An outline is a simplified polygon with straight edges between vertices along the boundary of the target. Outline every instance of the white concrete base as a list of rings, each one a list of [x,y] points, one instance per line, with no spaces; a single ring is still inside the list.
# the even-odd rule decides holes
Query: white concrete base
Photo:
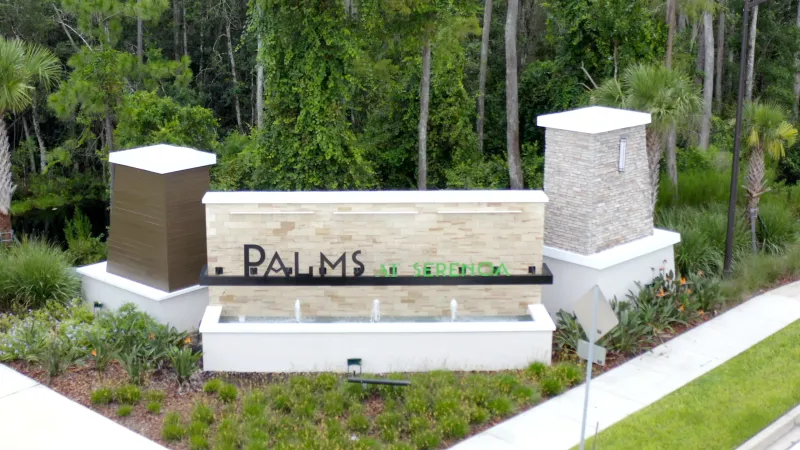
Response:
[[[223,306],[214,305],[207,308],[200,329],[202,336],[204,370],[238,372],[346,372],[348,358],[362,358],[364,373],[415,372],[441,369],[461,371],[522,369],[536,360],[550,364],[554,324],[542,305],[530,305],[528,310],[533,320],[529,322],[345,323],[219,323]]]
[[[680,234],[670,231],[655,229],[653,235],[588,256],[550,247],[544,246],[543,260],[554,276],[554,284],[542,286],[542,302],[553,317],[561,309],[571,311],[574,303],[597,283],[607,300],[615,297],[623,301],[630,290],[636,292],[636,282],[643,284],[649,283],[663,266],[667,272],[674,269],[674,258],[673,245],[680,242]]]
[[[97,264],[81,267],[76,270],[82,281],[83,298],[91,303],[97,302],[102,304],[103,308],[115,310],[127,303],[133,303],[141,310],[149,314],[161,322],[175,327],[180,330],[192,331],[197,330],[209,301],[208,290],[206,286],[193,286],[170,293],[106,272],[106,261]]]

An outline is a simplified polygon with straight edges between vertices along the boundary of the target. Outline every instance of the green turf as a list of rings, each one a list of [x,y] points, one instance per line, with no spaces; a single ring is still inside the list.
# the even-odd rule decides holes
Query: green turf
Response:
[[[746,441],[800,402],[800,320],[792,324],[721,366],[599,434],[596,449],[603,450],[682,449],[731,450]],[[591,442],[587,442],[586,449],[592,449]]]

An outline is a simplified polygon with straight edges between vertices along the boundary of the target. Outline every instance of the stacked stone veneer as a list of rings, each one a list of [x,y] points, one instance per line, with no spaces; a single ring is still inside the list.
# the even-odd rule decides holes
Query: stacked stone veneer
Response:
[[[365,265],[365,276],[377,275],[380,264],[398,264],[398,275],[414,275],[414,262],[504,263],[510,274],[527,274],[531,264],[541,270],[544,220],[544,203],[423,203],[379,204],[210,204],[206,202],[208,273],[213,276],[215,267],[222,267],[225,275],[244,275],[244,244],[257,244],[264,248],[267,260],[258,269],[259,276],[263,275],[274,252],[278,251],[286,265],[294,265],[294,252],[299,252],[302,273],[307,273],[309,266],[314,266],[316,277],[322,251],[331,261],[347,251],[348,274],[352,277],[351,253],[360,250],[359,260]],[[459,315],[505,316],[526,314],[527,304],[540,303],[540,287],[533,285],[480,285],[476,286],[398,286],[230,287],[212,286],[209,291],[211,304],[224,304],[223,315],[244,315],[294,317],[294,301],[300,298],[303,316],[368,317],[374,299],[380,299],[382,316],[449,316],[450,299],[457,298]],[[330,271],[328,276],[342,276],[338,268]]]
[[[549,200],[545,225],[545,245],[584,255],[588,255],[648,236],[653,234],[653,221],[650,200],[650,184],[645,142],[645,125],[596,134],[584,133],[551,128],[546,129],[546,154],[544,180],[544,187]],[[620,137],[627,137],[626,161],[622,173],[618,169]]]

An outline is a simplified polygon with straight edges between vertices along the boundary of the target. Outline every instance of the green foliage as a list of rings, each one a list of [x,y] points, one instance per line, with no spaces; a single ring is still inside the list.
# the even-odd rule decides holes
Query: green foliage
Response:
[[[162,431],[162,438],[167,441],[180,441],[187,435],[187,429],[183,424],[180,415],[173,412],[166,415],[163,422]]]
[[[141,398],[141,390],[136,386],[131,384],[127,384],[120,387],[115,390],[114,396],[117,401],[123,404],[137,404]]]
[[[7,112],[20,113],[30,105],[32,100],[32,94],[35,90],[35,84],[40,83],[47,87],[54,85],[58,80],[61,70],[58,60],[49,49],[17,39],[8,40],[0,35],[0,86],[4,86],[0,91],[0,118]],[[0,205],[4,209],[10,205]]]
[[[67,368],[73,364],[83,356],[82,349],[71,339],[58,331],[58,329],[54,329],[49,334],[45,343],[41,358],[43,363],[47,370],[48,377],[51,378],[59,375]]]
[[[699,322],[706,314],[713,313],[719,306],[723,298],[718,280],[699,273],[676,277],[672,272],[666,273],[663,267],[655,274],[654,281],[645,285],[637,284],[638,295],[630,291],[625,301],[612,300],[611,305],[619,320],[619,324],[597,342],[611,352],[626,355],[637,355],[657,344],[660,336],[670,333],[675,326]],[[554,343],[561,351],[576,352],[578,339],[587,339],[574,314],[562,310],[557,313],[557,330],[554,336]],[[551,372],[551,377],[561,382],[568,381],[565,375],[558,376]],[[576,383],[580,374],[573,369],[567,369],[571,372],[570,376]],[[543,392],[549,389],[542,383]]]
[[[583,382],[585,375],[583,370],[576,364],[568,362],[560,362],[550,368],[552,375],[562,380],[567,387],[571,387],[575,385]]]
[[[91,392],[91,400],[92,404],[99,405],[103,405],[111,403],[113,399],[113,391],[109,388],[99,388]]]
[[[536,379],[540,379],[546,374],[548,370],[548,366],[541,362],[535,362],[530,364],[526,370],[530,374]]]
[[[67,220],[64,232],[68,248],[68,253],[72,258],[75,264],[79,266],[96,263],[105,259],[107,252],[107,246],[102,240],[102,235],[95,237],[92,236],[92,228],[89,219],[78,209],[76,209],[72,219]]]
[[[652,122],[648,129],[663,133],[673,126],[684,122],[700,109],[701,104],[697,87],[686,74],[674,69],[669,69],[660,63],[651,64],[637,63],[626,68],[619,80],[613,78],[606,81],[592,92],[592,102],[601,105],[629,109],[651,113]]]
[[[541,380],[540,384],[542,391],[544,395],[549,397],[554,396],[561,394],[564,390],[564,383],[561,378],[556,376],[550,375]]]
[[[129,416],[132,412],[133,410],[133,406],[131,405],[123,404],[118,407],[116,413],[118,417],[125,417]]]
[[[171,348],[168,352],[168,356],[172,366],[176,373],[179,385],[186,382],[195,374],[200,370],[198,362],[202,356],[201,352],[194,353],[192,349],[186,347],[180,348],[176,346]]]
[[[214,394],[218,393],[224,383],[219,379],[215,378],[206,382],[203,387],[203,391],[208,394]]]
[[[146,406],[147,411],[151,413],[152,414],[156,415],[160,414],[162,406],[162,404],[158,401],[149,401]]]
[[[52,245],[39,239],[23,238],[19,244],[0,250],[0,310],[13,310],[18,311],[41,308],[49,302],[65,303],[77,296],[79,291],[79,282],[71,267],[71,260],[64,252]]]
[[[202,402],[198,402],[195,406],[192,412],[192,422],[202,423],[206,425],[211,425],[214,421],[214,413],[212,408],[207,404]]]
[[[351,410],[350,416],[347,421],[347,425],[348,429],[354,432],[361,433],[366,432],[369,428],[369,420],[363,413]]]
[[[238,390],[236,386],[232,384],[226,383],[219,388],[218,395],[221,401],[228,403],[235,401],[238,396]]]
[[[164,143],[195,148],[206,151],[216,149],[218,123],[211,110],[200,106],[183,106],[170,97],[162,97],[151,91],[138,91],[123,97],[123,105],[119,113],[119,124],[115,131],[115,137],[120,148],[129,148]]]

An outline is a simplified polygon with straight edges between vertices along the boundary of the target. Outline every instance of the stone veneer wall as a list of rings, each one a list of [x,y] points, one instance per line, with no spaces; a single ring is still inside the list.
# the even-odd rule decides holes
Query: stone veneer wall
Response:
[[[653,231],[653,219],[650,202],[649,172],[646,152],[645,125],[596,134],[581,133],[550,128],[546,129],[546,154],[544,180],[544,189],[549,198],[545,228],[545,245],[581,254],[588,255],[651,235]],[[624,172],[618,171],[619,141],[621,136],[628,137]]]
[[[360,261],[365,265],[365,275],[376,275],[381,264],[398,263],[399,275],[414,275],[414,262],[504,263],[510,274],[526,274],[531,264],[541,271],[544,221],[544,203],[415,203],[393,204],[207,204],[207,242],[209,275],[214,276],[214,267],[223,267],[225,275],[244,275],[243,244],[256,244],[264,248],[267,257],[257,273],[263,275],[274,252],[278,251],[287,266],[294,266],[294,252],[298,252],[303,274],[313,265],[317,274],[321,251],[332,261],[347,251],[347,272],[352,276],[353,267],[351,253],[361,249]],[[294,317],[294,299],[300,299],[304,316],[369,317],[374,298],[380,299],[382,316],[449,316],[450,299],[457,298],[459,315],[524,315],[528,304],[540,303],[541,287],[533,285],[475,286],[259,287],[209,287],[210,303],[225,305],[223,315],[246,315]],[[338,268],[330,271],[328,276],[341,276]],[[419,214],[396,214],[415,210]],[[297,212],[313,212],[313,214],[291,214]]]

